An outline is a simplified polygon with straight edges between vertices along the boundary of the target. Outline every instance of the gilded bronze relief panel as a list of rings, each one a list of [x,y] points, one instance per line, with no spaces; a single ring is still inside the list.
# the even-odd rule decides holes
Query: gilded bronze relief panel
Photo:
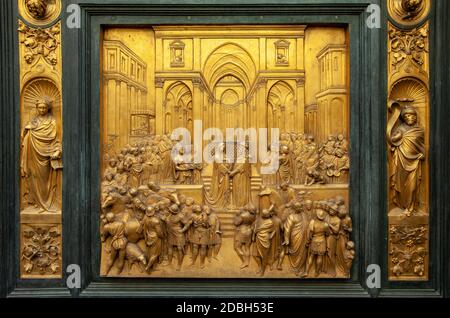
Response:
[[[389,222],[388,233],[388,261],[389,279],[395,281],[416,281],[429,279],[429,239],[430,235],[429,204],[429,134],[430,111],[429,76],[430,65],[429,48],[429,23],[426,18],[430,10],[431,1],[421,0],[387,0],[390,18],[402,28],[388,22],[388,104],[388,118],[386,134],[388,151],[388,218]]]
[[[349,196],[350,149],[349,144],[349,72],[347,29],[341,28],[279,25],[261,26],[157,26],[145,29],[108,29],[104,31],[102,55],[102,169],[100,227],[102,245],[101,276],[117,277],[299,278],[349,278],[355,254]]]
[[[20,104],[21,125],[20,146],[20,277],[26,279],[37,279],[60,278],[62,274],[61,266],[62,260],[62,153],[62,88],[61,22],[58,18],[61,12],[61,0],[18,0],[18,6],[21,17],[18,21],[19,54],[21,99]]]

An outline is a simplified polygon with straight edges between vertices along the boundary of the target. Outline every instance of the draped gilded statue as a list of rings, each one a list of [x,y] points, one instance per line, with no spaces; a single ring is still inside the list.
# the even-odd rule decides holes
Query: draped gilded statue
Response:
[[[422,163],[425,158],[425,129],[419,126],[417,112],[412,106],[404,106],[402,109],[398,103],[393,103],[391,107],[393,114],[389,121],[387,131],[387,139],[391,148],[392,156],[392,160],[390,168],[390,183],[393,193],[393,201],[396,206],[404,210],[407,216],[416,211],[419,198],[419,192],[422,175]]]
[[[61,144],[58,139],[57,126],[56,121],[51,112],[52,104],[51,99],[44,98],[36,101],[37,114],[24,128],[21,138],[22,142],[21,165],[21,174],[25,181],[25,192],[28,204],[33,207],[39,212],[56,212],[60,210],[60,202],[57,202],[57,172],[62,168],[60,159],[62,154]]]

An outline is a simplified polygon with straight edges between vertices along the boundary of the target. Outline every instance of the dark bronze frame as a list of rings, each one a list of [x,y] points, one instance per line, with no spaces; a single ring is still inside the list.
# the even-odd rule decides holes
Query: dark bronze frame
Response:
[[[259,296],[264,297],[339,296],[364,297],[377,296],[444,297],[448,295],[450,277],[448,235],[450,231],[449,204],[445,199],[450,191],[450,170],[444,159],[450,157],[450,133],[445,106],[450,100],[450,91],[443,86],[450,81],[450,62],[446,54],[450,41],[448,17],[450,6],[447,0],[434,0],[431,15],[431,78],[430,203],[430,280],[426,282],[388,282],[386,269],[387,255],[386,166],[386,148],[384,136],[387,87],[386,45],[387,41],[387,13],[385,0],[332,0],[284,1],[282,6],[278,0],[252,1],[186,1],[182,4],[167,4],[174,1],[74,0],[69,1],[80,5],[82,14],[81,29],[62,28],[63,72],[64,172],[63,181],[63,269],[70,264],[80,264],[82,271],[82,289],[70,290],[65,287],[66,273],[62,280],[23,280],[19,278],[19,135],[19,96],[17,22],[19,17],[16,0],[1,0],[0,4],[1,48],[1,112],[0,203],[0,297],[50,296],[67,297],[99,296],[206,297],[240,297]],[[170,24],[242,24],[247,23],[276,24],[340,24],[348,27],[350,40],[351,79],[350,92],[352,166],[350,207],[353,218],[357,256],[352,269],[352,280],[329,280],[173,279],[108,279],[99,276],[99,260],[100,250],[98,221],[100,181],[100,66],[101,30],[107,26]],[[382,269],[382,289],[368,289],[366,285],[366,269],[369,264],[379,264]],[[371,29],[366,26],[367,6],[372,3],[378,4],[382,7],[381,29]],[[65,14],[63,9],[62,20],[65,25]]]

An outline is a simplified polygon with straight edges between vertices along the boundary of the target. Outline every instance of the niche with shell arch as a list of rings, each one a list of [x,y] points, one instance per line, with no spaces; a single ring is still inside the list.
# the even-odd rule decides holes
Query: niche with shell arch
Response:
[[[44,98],[50,101],[52,106],[50,112],[51,115],[55,118],[57,129],[57,139],[62,145],[62,97],[59,89],[53,80],[45,78],[36,78],[29,81],[23,88],[21,96],[21,133],[26,125],[37,116],[36,104],[38,100]],[[20,189],[21,193],[21,211],[25,209],[29,204],[26,198],[26,194],[28,191],[26,182],[22,181]],[[61,187],[62,183],[61,174],[58,175],[56,194],[56,201],[61,205]]]
[[[423,211],[427,210],[428,194],[426,190],[429,178],[428,169],[429,129],[427,124],[429,121],[429,96],[428,89],[424,83],[418,79],[410,77],[396,81],[392,86],[389,96],[389,100],[392,101],[398,102],[402,107],[407,105],[412,106],[416,109],[418,116],[417,123],[425,129],[425,134],[426,158],[422,172],[422,179],[419,192],[419,208]],[[388,162],[392,162],[391,157]],[[390,157],[390,152],[388,152]]]
[[[21,130],[36,114],[36,101],[41,98],[49,98],[52,102],[52,107],[51,112],[56,120],[59,139],[60,137],[62,142],[62,99],[60,91],[54,81],[46,78],[36,78],[29,81],[24,87],[22,92],[21,125]]]

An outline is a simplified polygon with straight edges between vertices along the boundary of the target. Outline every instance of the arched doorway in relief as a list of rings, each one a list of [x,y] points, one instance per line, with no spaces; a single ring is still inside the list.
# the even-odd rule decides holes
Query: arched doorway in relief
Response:
[[[188,129],[191,134],[193,134],[193,118],[192,97],[192,93],[188,86],[182,82],[177,82],[168,88],[166,95],[165,104],[165,113],[172,115],[168,118],[166,115],[165,130],[166,133],[171,133],[172,130],[178,128],[184,128]]]

